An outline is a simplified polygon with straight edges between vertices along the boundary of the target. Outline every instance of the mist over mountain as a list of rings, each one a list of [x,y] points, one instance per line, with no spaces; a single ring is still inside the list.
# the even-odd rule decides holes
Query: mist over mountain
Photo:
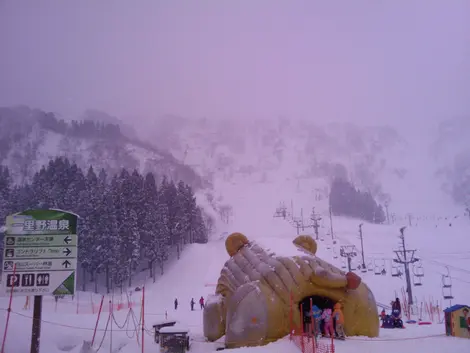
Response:
[[[270,184],[274,190],[288,186],[301,193],[310,194],[312,199],[327,200],[332,180],[339,177],[350,181],[358,189],[370,193],[379,204],[389,206],[396,213],[423,212],[453,212],[449,207],[463,208],[469,203],[470,148],[465,138],[470,128],[469,119],[451,119],[441,124],[425,137],[414,138],[409,132],[406,137],[396,128],[385,125],[367,126],[351,123],[321,123],[304,120],[292,120],[285,118],[244,120],[204,119],[191,119],[174,115],[166,115],[152,120],[122,119],[96,109],[88,109],[75,120],[71,116],[61,121],[54,114],[24,106],[0,108],[0,163],[9,167],[16,182],[20,183],[30,180],[36,171],[49,160],[58,156],[68,157],[83,168],[91,164],[115,174],[122,168],[153,172],[159,177],[166,175],[174,179],[181,179],[203,192],[211,205],[220,212],[230,204],[225,191],[227,185],[239,184],[248,189],[260,184]]]
[[[152,124],[141,124],[138,133],[145,140],[154,145],[168,150],[177,158],[195,169],[204,177],[212,181],[217,189],[223,189],[225,184],[244,183],[248,189],[262,183],[272,183],[273,192],[286,184],[294,185],[296,192],[310,193],[312,198],[327,198],[331,181],[338,176],[349,180],[359,189],[370,192],[380,204],[388,204],[397,212],[446,212],[446,208],[454,206],[449,192],[441,187],[447,183],[454,183],[454,179],[436,175],[443,164],[435,160],[431,149],[436,133],[431,125],[414,134],[404,125],[402,131],[387,125],[366,126],[352,123],[320,123],[307,120],[293,120],[280,117],[276,119],[231,120],[215,119],[190,119],[173,115],[167,115],[154,120]],[[434,135],[426,132],[433,130]]]
[[[96,168],[103,168],[110,174],[118,173],[123,167],[130,170],[137,169],[142,172],[152,172],[160,178],[164,175],[176,180],[181,179],[197,190],[208,185],[192,168],[181,163],[168,152],[132,137],[132,131],[118,120],[104,113],[95,111],[88,111],[83,115],[87,120],[66,120],[57,119],[54,114],[24,106],[0,108],[0,164],[8,166],[15,182],[20,183],[30,181],[35,172],[50,160],[58,156],[65,156],[82,168],[92,165]],[[123,131],[128,131],[126,136]]]

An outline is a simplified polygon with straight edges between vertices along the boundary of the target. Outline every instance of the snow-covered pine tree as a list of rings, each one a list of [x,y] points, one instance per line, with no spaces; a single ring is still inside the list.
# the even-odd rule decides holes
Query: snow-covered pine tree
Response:
[[[95,224],[97,237],[97,246],[95,250],[97,256],[92,260],[96,261],[96,270],[99,274],[102,270],[105,274],[107,293],[111,291],[112,280],[116,277],[116,273],[118,269],[120,256],[120,238],[118,232],[118,225],[113,195],[110,188],[106,188],[96,209],[98,216],[97,224]],[[100,173],[100,185],[101,181],[102,173]]]
[[[10,176],[9,169],[0,165],[0,226],[4,225],[6,218],[6,216],[10,213],[11,209],[10,202],[10,198],[12,197],[11,186],[11,180]]]
[[[165,202],[163,193],[159,193],[155,212],[156,216],[155,225],[155,239],[153,245],[156,250],[156,261],[158,262],[160,269],[160,274],[163,275],[164,271],[164,267],[165,261],[167,261],[169,256],[170,236],[168,216],[169,216],[167,203]]]
[[[181,211],[181,218],[182,228],[184,239],[183,238],[184,244],[188,243],[193,243],[193,239],[196,213],[197,209],[196,199],[190,186],[185,184],[184,182],[180,181],[178,184],[178,195]]]
[[[118,224],[118,240],[119,256],[115,272],[115,283],[120,285],[121,289],[124,281],[128,278],[131,283],[131,277],[133,272],[137,266],[140,256],[140,241],[137,214],[133,207],[135,205],[133,191],[134,189],[132,176],[128,173],[126,169],[122,169],[121,173],[117,179],[113,178],[112,187],[113,197],[115,201],[117,222]]]
[[[31,188],[33,193],[31,203],[31,208],[49,208],[53,207],[52,199],[51,195],[50,184],[48,181],[48,174],[50,174],[46,172],[46,167],[43,166],[33,177]]]
[[[160,189],[161,195],[161,200],[167,205],[168,211],[167,225],[169,234],[169,239],[172,246],[176,246],[177,252],[177,257],[179,260],[181,252],[181,241],[183,233],[183,227],[182,210],[180,202],[180,199],[177,188],[172,181],[168,182],[167,178],[165,176],[162,181]]]
[[[83,198],[87,196],[85,194],[87,186],[85,177],[81,168],[79,168],[75,163],[70,165],[69,169],[67,171],[69,184],[64,186],[65,188],[63,198],[63,203],[60,208],[77,213],[81,217],[83,217],[83,206],[80,204],[84,202]]]
[[[99,263],[94,259],[99,259],[97,251],[99,236],[97,233],[96,225],[99,221],[99,214],[97,210],[103,194],[98,191],[98,178],[92,166],[90,166],[87,173],[85,181],[85,190],[80,191],[79,200],[79,204],[77,212],[80,216],[78,231],[80,236],[80,244],[79,261],[83,270],[81,279],[83,290],[86,290],[87,277],[87,273],[91,274],[91,278],[95,283],[95,292],[97,292],[97,278]]]
[[[144,218],[142,224],[142,230],[140,239],[141,243],[141,256],[148,260],[149,276],[155,280],[155,262],[157,258],[157,242],[156,237],[157,211],[158,193],[154,176],[152,173],[147,173],[144,180],[143,194],[144,202]]]
[[[204,217],[204,212],[202,208],[198,206],[196,209],[194,223],[194,241],[197,243],[207,243],[208,241],[208,231]]]
[[[125,267],[126,271],[125,276],[128,280],[128,285],[131,286],[132,284],[132,277],[135,271],[138,267],[140,263],[140,231],[138,225],[138,218],[137,214],[135,210],[130,210],[127,220],[123,227],[121,234],[121,255],[125,255],[121,259],[126,260]]]
[[[139,227],[140,229],[144,221],[145,215],[145,206],[144,183],[144,179],[142,175],[141,175],[135,168],[130,178],[131,184],[131,189],[132,191],[130,203],[132,209],[137,213]]]

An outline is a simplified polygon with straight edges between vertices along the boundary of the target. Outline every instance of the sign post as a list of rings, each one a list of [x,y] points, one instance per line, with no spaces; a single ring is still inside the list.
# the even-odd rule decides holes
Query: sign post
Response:
[[[34,295],[33,321],[30,353],[39,353],[42,298],[45,295],[74,295],[76,286],[76,276],[78,245],[77,238],[77,231],[78,215],[66,211],[53,209],[39,210],[29,210],[11,215],[7,217],[4,241],[4,252],[1,294],[6,295],[25,296]]]

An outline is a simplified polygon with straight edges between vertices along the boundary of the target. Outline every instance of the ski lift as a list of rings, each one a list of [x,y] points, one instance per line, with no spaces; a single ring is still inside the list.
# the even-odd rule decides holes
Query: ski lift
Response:
[[[381,275],[381,270],[378,264],[374,261],[374,274],[377,275]]]
[[[413,281],[415,286],[422,286],[422,279],[424,276],[424,270],[422,265],[421,262],[418,262],[418,264],[414,264],[413,267]]]
[[[447,273],[446,275],[442,275],[442,290],[443,298],[447,300],[451,300],[454,298],[452,292],[452,280],[450,275],[450,271],[448,267],[446,267]]]
[[[374,270],[374,264],[373,266],[372,262],[369,262],[367,266],[367,270],[370,272],[373,272]]]
[[[415,277],[424,277],[424,269],[421,263],[418,264],[413,266],[413,273]]]
[[[443,287],[442,290],[443,298],[446,300],[450,300],[454,299],[452,292],[452,291],[451,287]]]
[[[413,282],[414,286],[422,286],[422,277],[417,276],[415,275],[413,279]]]
[[[385,259],[381,259],[382,263],[381,264],[376,260],[374,260],[374,274],[377,275],[383,275],[383,271],[385,270]]]
[[[333,254],[333,258],[336,259],[338,258],[337,252],[335,247],[334,246],[332,250]]]
[[[398,266],[394,265],[392,265],[391,273],[392,277],[401,277],[402,273],[400,270]]]
[[[346,269],[347,268],[346,263],[346,262],[343,258],[341,262],[341,267],[342,269]]]

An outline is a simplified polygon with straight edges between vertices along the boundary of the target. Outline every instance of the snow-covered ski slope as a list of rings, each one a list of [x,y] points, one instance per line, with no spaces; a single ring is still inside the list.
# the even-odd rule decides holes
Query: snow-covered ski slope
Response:
[[[282,190],[263,193],[258,189],[251,194],[235,188],[228,191],[234,210],[232,224],[219,227],[218,232],[209,243],[204,245],[194,244],[185,249],[180,260],[176,261],[156,283],[147,282],[145,292],[145,353],[157,352],[158,348],[152,341],[151,330],[153,324],[165,318],[165,313],[190,328],[193,340],[191,352],[213,352],[221,344],[204,342],[202,331],[202,311],[198,308],[192,312],[189,303],[192,297],[198,302],[199,297],[213,293],[220,270],[228,258],[224,244],[225,237],[229,232],[239,231],[279,255],[292,253],[291,241],[296,237],[296,229],[285,220],[273,217],[274,211],[282,197]],[[407,247],[417,249],[416,257],[421,258],[424,271],[423,286],[413,286],[413,293],[419,303],[431,300],[445,308],[450,303],[442,298],[442,275],[446,275],[449,268],[452,279],[453,304],[470,304],[470,247],[468,237],[470,222],[462,218],[451,220],[452,226],[448,226],[449,220],[423,222],[406,230]],[[53,298],[45,298],[44,303],[41,345],[41,353],[57,353],[62,352],[79,353],[84,340],[91,340],[97,315],[82,309],[91,304],[90,293],[79,293],[80,313],[76,313],[77,296],[73,302],[69,299],[60,300],[56,310]],[[379,339],[352,337],[345,341],[336,343],[336,352],[342,353],[363,352],[413,352],[442,353],[468,349],[468,340],[444,337],[444,324],[435,323],[428,326],[407,325],[406,330],[382,330]],[[366,264],[386,269],[387,275],[375,275],[375,270],[360,274],[373,291],[379,303],[387,304],[398,294],[399,298],[406,281],[390,276],[393,249],[398,249],[398,237],[400,224],[381,226],[364,223],[363,228]],[[115,312],[116,321],[109,324],[104,337],[108,311],[102,314],[95,343],[100,352],[141,353],[137,339],[132,318],[125,323],[129,311],[125,308]],[[360,221],[334,217],[334,233],[338,243],[334,244],[328,234],[329,221],[325,216],[317,255],[341,267],[341,257],[335,258],[334,248],[339,256],[339,245],[356,245],[359,249],[358,228]],[[14,298],[5,353],[28,353],[29,347],[32,309],[23,310],[25,297]],[[265,347],[239,349],[246,352],[273,353],[298,352],[297,347],[284,340]],[[306,217],[312,205],[300,194],[291,194],[296,208],[305,207]],[[2,336],[5,325],[6,311],[2,309],[0,329]],[[8,298],[0,298],[0,309],[8,308]],[[136,302],[140,301],[141,293],[135,292],[131,295]],[[175,298],[180,302],[179,308],[175,311],[172,304]],[[138,321],[141,309],[138,305],[134,309]],[[99,303],[99,297],[94,296],[95,305]],[[359,264],[360,254],[353,263]],[[116,294],[115,300],[119,301],[120,295]],[[325,205],[317,205],[320,211]],[[310,228],[303,233],[311,233]]]

